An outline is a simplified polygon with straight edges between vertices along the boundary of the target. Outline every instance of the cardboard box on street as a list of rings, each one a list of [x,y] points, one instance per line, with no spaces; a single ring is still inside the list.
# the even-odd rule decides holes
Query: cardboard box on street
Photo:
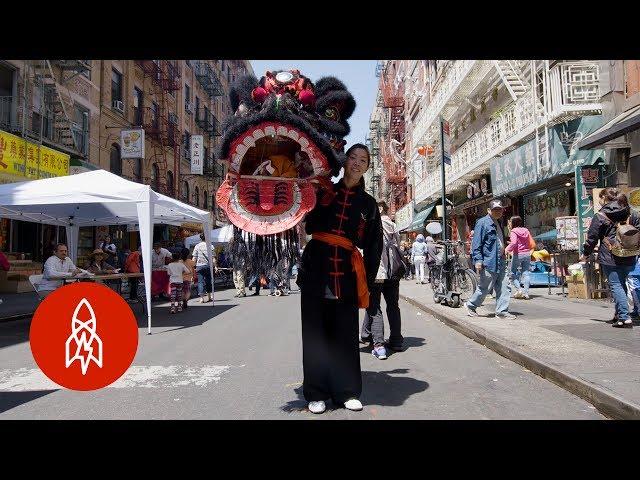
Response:
[[[587,285],[584,281],[584,278],[580,279],[575,279],[572,277],[567,277],[568,298],[589,299]]]

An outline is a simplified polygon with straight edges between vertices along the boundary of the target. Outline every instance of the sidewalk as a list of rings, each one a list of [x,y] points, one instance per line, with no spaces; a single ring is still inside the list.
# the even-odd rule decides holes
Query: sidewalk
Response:
[[[514,320],[495,319],[495,300],[489,296],[479,311],[492,315],[487,317],[467,317],[465,308],[452,308],[434,303],[430,285],[416,285],[414,281],[403,281],[400,288],[401,297],[474,340],[590,402],[603,413],[612,418],[625,419],[640,419],[640,328],[617,329],[606,323],[614,314],[613,302],[598,300],[573,300],[555,294],[560,290],[555,288],[549,296],[547,287],[530,289],[531,300],[511,299],[510,312],[518,317]]]
[[[0,321],[16,319],[32,315],[35,311],[38,305],[38,298],[35,292],[27,292],[23,293],[0,293],[0,297],[3,301],[0,305]]]

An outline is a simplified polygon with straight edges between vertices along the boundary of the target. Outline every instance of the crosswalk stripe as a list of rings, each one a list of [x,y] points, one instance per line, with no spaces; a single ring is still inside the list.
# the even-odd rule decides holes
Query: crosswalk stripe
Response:
[[[231,366],[224,366],[210,365],[199,367],[173,365],[171,366],[131,366],[123,376],[106,388],[170,388],[190,386],[205,387],[213,383],[218,383],[222,376],[230,370]],[[19,369],[0,369],[0,392],[34,391],[43,390],[55,390],[65,388],[58,385],[45,376],[39,368],[21,368]]]

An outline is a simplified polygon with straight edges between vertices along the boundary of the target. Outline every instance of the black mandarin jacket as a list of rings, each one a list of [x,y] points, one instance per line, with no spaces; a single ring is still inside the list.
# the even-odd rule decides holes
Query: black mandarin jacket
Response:
[[[381,217],[375,199],[365,191],[362,183],[348,190],[341,179],[333,188],[334,195],[327,205],[322,204],[323,194],[321,190],[317,195],[316,207],[306,215],[305,222],[306,233],[324,232],[346,237],[363,251],[368,286],[374,284],[383,249]],[[331,246],[323,242],[311,239],[305,247],[300,266],[297,281],[302,293],[347,302],[357,303],[356,277],[351,265],[351,252],[343,248]]]

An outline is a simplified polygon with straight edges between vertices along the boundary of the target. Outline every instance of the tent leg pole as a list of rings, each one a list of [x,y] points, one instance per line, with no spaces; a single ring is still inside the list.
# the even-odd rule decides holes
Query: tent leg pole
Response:
[[[148,316],[148,330],[147,334],[150,335],[151,335],[151,315],[149,311]]]

